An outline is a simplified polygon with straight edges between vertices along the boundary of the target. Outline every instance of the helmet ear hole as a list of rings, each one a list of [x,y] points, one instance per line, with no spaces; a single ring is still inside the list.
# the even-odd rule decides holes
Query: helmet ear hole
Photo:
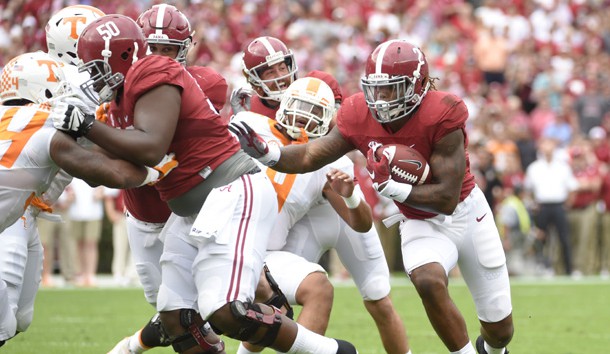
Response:
[[[45,89],[45,93],[44,93],[46,98],[49,99],[53,97],[52,93],[51,92],[49,89]]]

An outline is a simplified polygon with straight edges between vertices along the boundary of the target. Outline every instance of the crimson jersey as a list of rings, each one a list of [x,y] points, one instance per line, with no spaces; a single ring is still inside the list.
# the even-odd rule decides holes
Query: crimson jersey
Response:
[[[254,94],[251,98],[251,106],[250,111],[254,112],[275,120],[277,110],[279,109],[279,105],[275,108],[269,108],[268,106],[264,105],[260,97]]]
[[[154,88],[163,85],[172,85],[181,88],[182,93],[181,109],[175,132],[167,153],[173,152],[180,164],[166,177],[155,185],[163,201],[168,201],[181,195],[203,181],[205,173],[214,169],[240,149],[239,143],[231,135],[227,127],[227,123],[221,119],[193,77],[185,70],[183,66],[171,58],[155,55],[150,55],[136,62],[129,70],[125,78],[123,99],[120,103],[120,117],[116,121],[121,129],[133,126],[133,116],[135,105],[139,97]]]
[[[352,144],[366,156],[369,149],[369,142],[375,141],[384,144],[396,143],[410,146],[422,154],[425,159],[429,161],[434,145],[449,133],[459,129],[463,131],[465,139],[464,149],[466,150],[466,171],[461,189],[460,201],[467,197],[475,185],[474,178],[470,171],[470,163],[467,149],[468,141],[465,129],[465,123],[468,117],[467,109],[462,100],[452,94],[435,91],[430,91],[417,109],[402,128],[395,133],[388,132],[382,125],[373,118],[366,104],[363,93],[358,93],[346,99],[337,113],[337,125],[340,132],[345,139]],[[401,203],[395,202],[402,213],[410,219],[423,219],[432,217],[436,214],[423,211]]]
[[[148,186],[144,186],[137,188],[124,190],[124,202],[127,209],[132,216],[141,221],[152,223],[165,223],[171,214],[171,211],[165,202],[161,200],[158,192],[154,187]],[[217,72],[213,69],[205,67],[195,66],[187,67],[187,69],[210,100],[216,109],[220,111],[226,102],[227,83],[225,79]],[[111,104],[107,123],[112,126],[121,128],[123,120],[119,108],[114,101]]]
[[[185,68],[193,77],[197,82],[199,86],[210,100],[212,104],[218,112],[224,107],[227,99],[227,95],[228,85],[224,77],[214,69],[208,67],[198,66],[189,66]]]

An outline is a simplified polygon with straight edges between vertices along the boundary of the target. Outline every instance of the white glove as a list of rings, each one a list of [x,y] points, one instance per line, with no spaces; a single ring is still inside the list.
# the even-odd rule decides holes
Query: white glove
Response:
[[[56,129],[63,131],[75,138],[85,136],[92,127],[95,120],[95,116],[90,114],[83,113],[81,109],[71,104],[64,102],[53,102],[50,116]]]
[[[93,106],[81,96],[74,94],[75,95],[68,96],[61,99],[60,101],[71,105],[75,106],[80,109],[83,113],[88,114],[95,114],[95,110]]]
[[[241,88],[234,89],[231,94],[230,99],[230,104],[234,115],[242,111],[250,111],[251,105],[252,89],[245,87],[239,87]]]

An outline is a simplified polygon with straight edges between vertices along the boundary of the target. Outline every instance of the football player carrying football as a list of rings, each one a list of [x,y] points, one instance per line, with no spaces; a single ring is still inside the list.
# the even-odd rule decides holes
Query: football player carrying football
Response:
[[[247,125],[236,126],[242,147],[247,152],[275,170],[290,173],[301,173],[316,170],[356,148],[367,156],[367,165],[378,193],[394,200],[402,214],[389,218],[388,223],[400,221],[403,262],[405,269],[416,288],[432,325],[450,353],[473,354],[475,350],[468,336],[465,320],[449,296],[448,287],[448,272],[458,265],[473,297],[481,327],[476,343],[479,354],[503,354],[513,335],[512,309],[509,279],[503,249],[491,210],[470,172],[465,123],[468,116],[467,108],[461,99],[451,94],[435,90],[424,53],[417,47],[403,40],[392,40],[379,44],[368,58],[362,83],[363,91],[346,99],[337,113],[337,126],[327,135],[305,144],[282,147],[267,144]],[[432,176],[431,182],[419,185],[399,183],[391,179],[387,158],[375,159],[376,149],[391,143],[407,145],[420,152],[430,165]]]
[[[345,266],[355,280],[367,310],[375,322],[387,353],[405,354],[409,351],[408,341],[404,325],[391,301],[389,271],[376,229],[353,230],[328,202],[313,206],[303,202],[295,202],[293,207],[297,209],[299,217],[286,235],[278,238],[278,233],[273,234],[269,249],[286,251],[304,258],[310,262],[318,262],[323,253],[334,248]],[[279,124],[271,136],[284,136],[280,145],[302,143],[301,132],[296,122],[287,122],[292,108],[285,106],[294,104],[294,99],[285,96],[288,88],[296,77],[296,64],[293,54],[282,41],[273,37],[260,37],[248,43],[243,54],[244,73],[257,96],[252,97],[251,111],[271,119],[270,124],[263,120],[262,127],[254,130],[267,132],[273,124],[273,119],[277,119]],[[301,273],[306,278],[286,277],[274,272],[274,268],[270,261],[269,267],[279,286],[290,299],[295,299],[303,308],[297,322],[315,331],[326,329],[332,303],[321,305],[323,287],[314,288],[308,285],[317,278],[320,283],[323,275],[311,268],[311,273]],[[314,70],[308,74],[324,81],[328,89],[325,100],[337,103],[342,97],[338,84],[332,75]],[[326,123],[315,126],[309,136],[324,136],[331,126],[330,117],[314,117],[316,112],[306,111],[306,117],[312,123],[318,121]],[[307,183],[295,183],[287,197],[302,200],[294,195],[309,193]],[[353,163],[346,157],[337,162],[336,167],[353,175]],[[289,192],[281,183],[275,183],[276,192],[280,194]],[[292,92],[293,98],[298,98],[297,92],[317,92],[303,89]],[[271,261],[276,262],[282,255],[287,256],[285,252],[275,256]],[[311,179],[327,183],[323,175],[321,179]],[[303,100],[307,100],[309,96],[301,94]],[[314,189],[318,197],[324,194]],[[297,293],[290,295],[292,288]],[[275,99],[281,100],[274,106]],[[327,318],[323,324],[320,318]]]

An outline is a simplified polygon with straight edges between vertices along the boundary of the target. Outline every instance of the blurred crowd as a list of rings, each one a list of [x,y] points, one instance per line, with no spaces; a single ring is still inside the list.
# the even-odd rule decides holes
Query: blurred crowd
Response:
[[[337,0],[207,0],[186,1],[168,1],[187,14],[193,27],[195,45],[187,57],[190,64],[210,66],[222,73],[229,83],[229,90],[246,85],[241,69],[241,47],[256,36],[269,35],[282,39],[294,53],[301,73],[322,70],[332,73],[340,83],[345,97],[361,90],[359,82],[367,56],[377,44],[391,38],[405,38],[421,46],[427,56],[438,89],[456,94],[466,101],[470,114],[467,129],[469,137],[471,167],[496,214],[513,274],[535,274],[608,275],[610,255],[610,140],[610,0],[482,0],[476,1],[454,0],[353,0],[349,2]],[[160,1],[96,0],[84,1],[34,0],[11,0],[0,3],[0,66],[22,52],[46,49],[44,26],[50,15],[65,6],[79,3],[95,6],[107,13],[123,13],[133,18]],[[569,167],[577,183],[566,180],[567,195],[537,195],[535,185],[558,179],[554,174],[527,173],[530,165],[541,158],[540,143],[548,141],[553,159]],[[566,215],[547,218],[541,206],[559,204]],[[388,213],[378,206],[377,218],[383,218]]]

